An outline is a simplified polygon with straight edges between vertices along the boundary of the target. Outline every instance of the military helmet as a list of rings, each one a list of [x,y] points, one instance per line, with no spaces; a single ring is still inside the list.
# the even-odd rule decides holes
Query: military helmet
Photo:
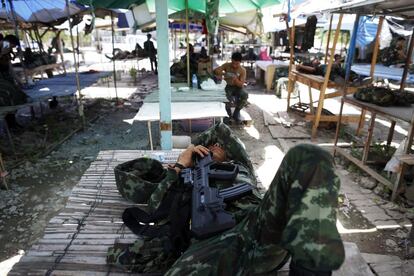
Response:
[[[166,170],[158,160],[144,157],[125,162],[116,166],[114,170],[117,187],[122,196],[128,200],[141,204],[147,203],[151,195],[156,188],[158,184],[166,175]]]

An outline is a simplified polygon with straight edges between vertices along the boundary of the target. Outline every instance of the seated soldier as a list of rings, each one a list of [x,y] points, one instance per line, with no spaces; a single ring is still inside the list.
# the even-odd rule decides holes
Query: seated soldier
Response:
[[[230,103],[235,103],[235,109],[232,116],[231,112],[231,108],[229,104],[226,105],[226,110],[230,118],[233,118],[236,122],[240,123],[240,113],[241,109],[248,105],[248,93],[244,91],[243,87],[246,80],[246,69],[241,66],[242,56],[240,53],[237,52],[232,54],[232,60],[230,63],[226,63],[218,67],[214,70],[214,74],[220,79],[224,78],[227,84],[226,89],[225,87],[226,96]]]
[[[342,241],[336,228],[336,212],[339,187],[339,178],[335,175],[331,155],[317,146],[303,143],[291,149],[284,158],[266,194],[263,196],[256,190],[251,194],[226,204],[226,211],[233,213],[237,223],[232,229],[203,240],[188,240],[189,245],[178,252],[171,251],[174,245],[169,238],[155,235],[149,238],[140,238],[132,245],[116,243],[108,252],[108,263],[121,266],[133,271],[148,273],[156,272],[168,275],[274,275],[291,256],[290,275],[331,275],[331,271],[340,267],[344,259],[344,250]],[[211,152],[216,162],[231,161],[239,165],[239,173],[234,183],[249,183],[256,187],[256,182],[252,165],[240,141],[225,124],[220,123],[199,136],[195,141],[196,146],[192,145],[180,155],[175,166],[163,171],[162,166],[156,166],[155,160],[147,159],[140,168],[139,176],[152,175],[149,180],[136,182],[126,179],[117,184],[122,195],[129,199],[140,197],[149,190],[147,185],[155,185],[149,196],[149,208],[154,211],[159,208],[167,198],[183,188],[179,175],[182,168],[192,167],[194,155],[203,156]],[[158,228],[158,232],[162,232],[162,228]]]
[[[23,104],[27,102],[27,95],[19,88],[22,84],[20,80],[17,77],[13,69],[11,61],[12,60],[11,56],[13,53],[13,49],[19,45],[19,41],[17,37],[13,35],[6,35],[0,42],[0,106],[13,106]],[[17,122],[15,116],[15,112],[11,112],[5,115],[6,124],[11,128],[19,128],[20,126]]]

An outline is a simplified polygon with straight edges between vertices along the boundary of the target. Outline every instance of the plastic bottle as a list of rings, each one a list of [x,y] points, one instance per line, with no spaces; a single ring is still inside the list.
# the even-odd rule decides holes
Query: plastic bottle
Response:
[[[192,79],[192,87],[196,89],[198,89],[198,82],[196,74],[193,74]]]

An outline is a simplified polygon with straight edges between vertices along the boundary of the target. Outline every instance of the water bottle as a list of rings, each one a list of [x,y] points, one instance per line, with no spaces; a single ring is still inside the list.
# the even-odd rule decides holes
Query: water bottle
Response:
[[[196,74],[193,74],[192,79],[192,87],[196,89],[198,89],[198,82]]]

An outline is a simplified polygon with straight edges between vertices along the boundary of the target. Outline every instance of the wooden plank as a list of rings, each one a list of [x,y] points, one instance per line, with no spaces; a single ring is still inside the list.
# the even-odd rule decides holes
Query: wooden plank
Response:
[[[414,165],[414,154],[405,154],[403,155],[397,156],[397,159],[402,162],[408,165]]]
[[[277,124],[277,123],[273,117],[274,116],[270,113],[264,110],[263,111],[264,125],[267,126],[270,124],[270,125],[274,125]]]
[[[355,123],[359,122],[360,116],[358,115],[346,115],[348,116],[343,115],[342,118],[342,123]],[[339,120],[339,115],[321,115],[319,121],[322,122],[338,122]],[[309,120],[310,121],[314,120],[315,116],[316,115],[310,114],[306,114],[305,116],[305,120]]]
[[[288,127],[292,126],[295,121],[295,119],[291,118],[287,111],[282,111],[278,112],[277,111],[278,118],[275,120],[285,126],[289,126]]]
[[[310,135],[306,133],[292,127],[288,128],[281,126],[268,126],[269,130],[271,134],[274,139],[281,138],[302,138],[307,139],[305,138],[310,138]]]
[[[378,181],[383,184],[390,189],[393,190],[393,183],[392,183],[381,175],[377,173],[377,172],[365,165],[359,160],[348,153],[343,149],[339,147],[335,147],[335,151],[340,154],[347,159],[352,162],[356,165],[374,178]]]

